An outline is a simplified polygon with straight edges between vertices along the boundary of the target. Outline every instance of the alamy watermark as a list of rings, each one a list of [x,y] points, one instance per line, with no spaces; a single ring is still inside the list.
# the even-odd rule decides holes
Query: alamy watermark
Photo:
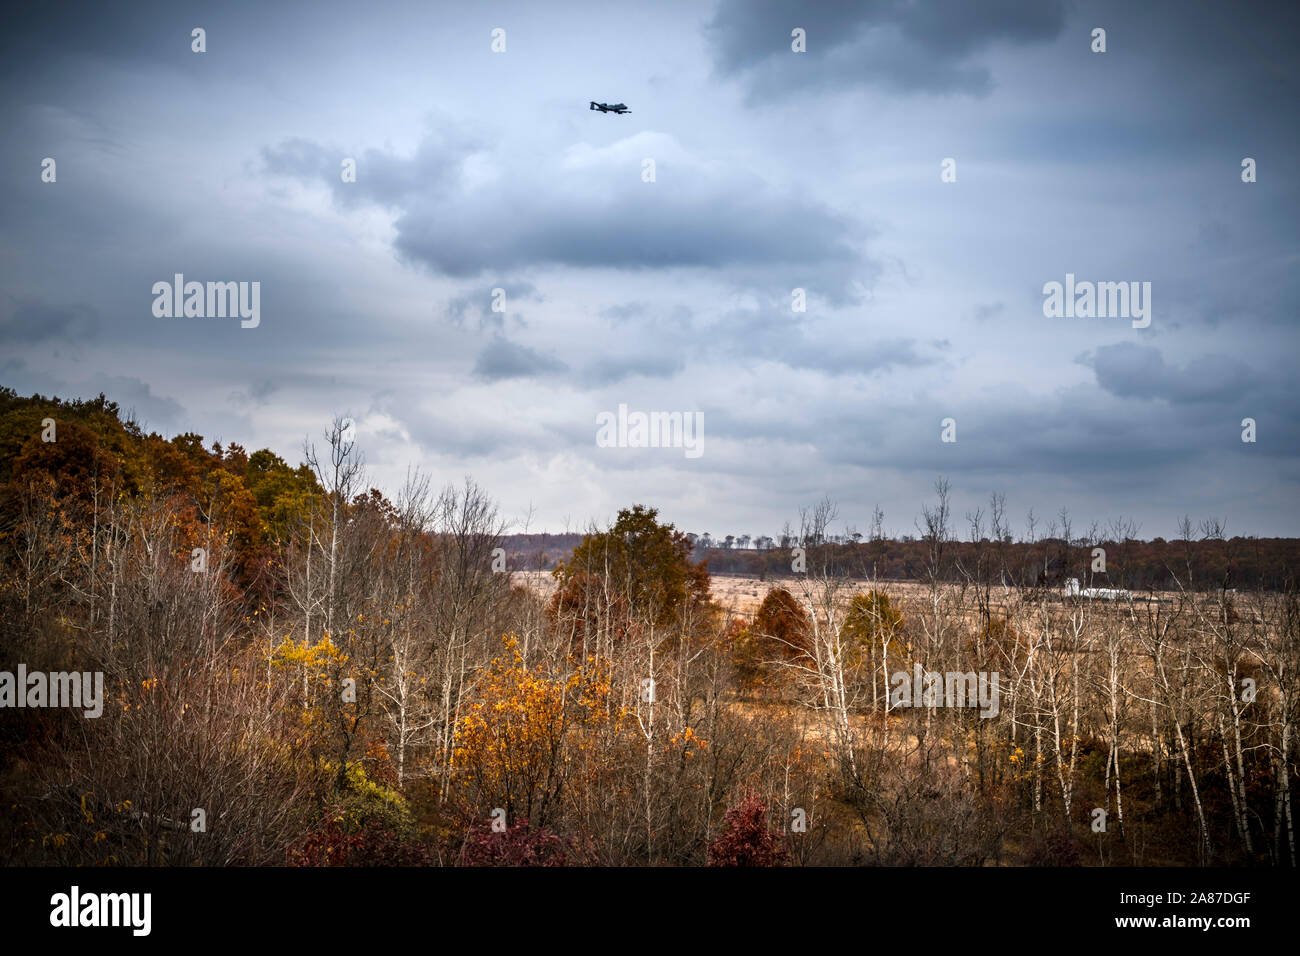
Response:
[[[703,412],[653,412],[628,411],[627,404],[619,404],[617,413],[602,410],[596,417],[597,430],[596,443],[598,447],[641,448],[684,448],[685,458],[699,458],[703,452]]]
[[[183,274],[177,273],[171,283],[164,280],[152,284],[152,294],[156,297],[152,308],[154,317],[163,318],[183,317],[210,318],[241,317],[241,328],[256,328],[260,323],[260,281],[201,282],[195,281],[185,282]]]
[[[1109,282],[1076,281],[1074,273],[1066,273],[1065,283],[1050,281],[1043,285],[1043,315],[1049,318],[1132,318],[1132,328],[1147,328],[1151,322],[1151,281]]]
[[[151,931],[151,892],[115,893],[82,893],[77,885],[72,885],[69,893],[55,893],[51,899],[50,926],[65,928],[90,927],[130,927],[135,937],[148,936]]]
[[[920,663],[915,663],[913,672],[901,671],[895,672],[890,679],[891,688],[889,701],[891,707],[979,707],[982,718],[995,718],[1000,711],[999,672],[935,672],[923,671]]]
[[[86,708],[82,714],[88,718],[99,718],[103,712],[103,672],[28,672],[25,664],[19,663],[16,672],[0,671],[0,708],[38,708],[55,707]]]

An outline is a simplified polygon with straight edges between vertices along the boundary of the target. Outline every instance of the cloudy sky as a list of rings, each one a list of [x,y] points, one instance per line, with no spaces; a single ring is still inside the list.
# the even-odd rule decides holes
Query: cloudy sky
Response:
[[[908,533],[937,475],[950,478],[957,516],[1003,491],[1015,521],[1068,508],[1077,528],[1132,516],[1145,537],[1173,535],[1179,515],[1227,517],[1230,534],[1300,535],[1300,401],[1296,396],[1300,14],[1295,4],[1021,0],[582,3],[306,2],[23,4],[0,34],[0,384],[65,397],[108,394],[149,428],[271,448],[295,464],[335,413],[354,416],[371,483],[393,493],[412,465],[445,482],[471,474],[532,531],[579,527],[641,501],[692,532],[770,534],[823,494],[839,501],[841,521],[865,531],[877,502],[892,533]],[[632,410],[702,412],[704,451],[597,447],[595,417],[624,403]],[[152,286],[178,273],[193,281],[260,281],[261,320],[155,317]],[[1078,280],[1151,282],[1151,319],[1044,317],[1043,285]],[[589,111],[591,99],[630,106],[624,116]],[[1242,442],[1242,418],[1256,420],[1257,442]],[[1257,183],[1242,183],[1244,157],[1256,160]],[[956,420],[956,442],[941,441],[942,419]],[[793,29],[806,30],[806,53],[791,51]],[[206,30],[206,53],[192,52],[194,27]],[[806,312],[792,310],[792,289],[806,289]],[[44,158],[56,160],[56,182],[41,181]],[[955,159],[956,182],[942,182],[943,160]],[[355,160],[356,182],[342,182],[343,160]],[[1106,52],[1092,52],[1096,27],[1105,28]]]

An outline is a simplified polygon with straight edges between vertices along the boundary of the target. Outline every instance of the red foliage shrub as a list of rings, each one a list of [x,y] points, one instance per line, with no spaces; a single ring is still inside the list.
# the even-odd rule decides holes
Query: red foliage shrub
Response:
[[[327,823],[311,832],[302,842],[290,848],[287,855],[289,864],[295,866],[371,867],[376,866],[429,866],[433,861],[428,851],[420,844],[405,838],[376,821],[369,821],[356,832],[348,833],[332,816]]]
[[[1028,866],[1043,867],[1076,867],[1082,865],[1078,849],[1069,831],[1063,828],[1056,828],[1047,831],[1033,834],[1029,842],[1025,861]]]
[[[739,805],[727,811],[720,832],[710,843],[708,850],[708,862],[710,866],[726,867],[759,866],[767,867],[785,865],[788,860],[787,850],[768,828],[766,823],[767,805],[757,794],[750,793]]]
[[[529,829],[528,819],[520,819],[506,830],[494,833],[489,822],[477,823],[467,832],[458,863],[464,866],[564,866],[583,862],[572,841],[568,841],[544,827]]]

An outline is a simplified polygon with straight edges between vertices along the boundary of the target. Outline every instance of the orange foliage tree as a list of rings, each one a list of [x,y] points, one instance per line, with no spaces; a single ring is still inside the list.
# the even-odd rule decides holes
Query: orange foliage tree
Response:
[[[453,769],[464,808],[476,816],[497,808],[505,809],[508,823],[521,816],[542,827],[560,818],[567,791],[576,782],[571,777],[589,740],[612,729],[616,733],[625,713],[610,700],[610,683],[595,665],[577,668],[566,676],[553,675],[543,666],[526,666],[516,638],[506,637],[504,655],[494,658],[479,684],[456,732]]]

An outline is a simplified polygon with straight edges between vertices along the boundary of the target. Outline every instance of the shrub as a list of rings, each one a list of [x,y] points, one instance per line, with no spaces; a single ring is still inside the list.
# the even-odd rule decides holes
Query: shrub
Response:
[[[739,804],[726,812],[720,834],[709,844],[708,861],[710,866],[728,867],[759,866],[767,867],[785,865],[788,858],[786,849],[766,825],[767,805],[758,795],[750,793]]]
[[[496,833],[488,822],[478,823],[468,831],[461,851],[459,863],[464,866],[538,866],[549,867],[562,866],[580,862],[578,852],[572,840],[566,840],[544,827],[530,828],[527,819],[521,819],[505,830]]]

